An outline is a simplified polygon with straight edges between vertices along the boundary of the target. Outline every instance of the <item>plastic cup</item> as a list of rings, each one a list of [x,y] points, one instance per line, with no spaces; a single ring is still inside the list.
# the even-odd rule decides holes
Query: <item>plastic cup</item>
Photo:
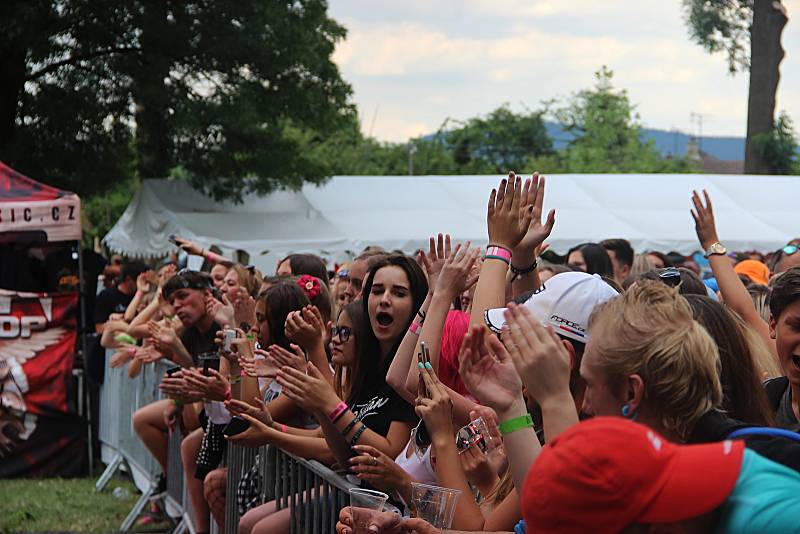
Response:
[[[381,512],[388,498],[387,494],[377,491],[359,488],[349,488],[351,513],[353,521],[353,530],[354,534],[367,534],[367,529],[373,512]]]
[[[411,505],[411,515],[425,520],[436,528],[448,530],[451,526],[457,501],[461,491],[456,489],[435,486],[412,482]]]

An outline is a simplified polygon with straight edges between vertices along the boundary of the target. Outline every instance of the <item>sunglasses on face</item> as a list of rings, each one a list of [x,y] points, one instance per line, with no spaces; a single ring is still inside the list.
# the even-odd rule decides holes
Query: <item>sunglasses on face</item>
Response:
[[[787,255],[792,255],[798,252],[798,247],[794,245],[788,245],[782,248],[782,252]]]
[[[331,339],[332,339],[338,336],[341,342],[342,343],[346,343],[349,339],[352,333],[352,329],[349,327],[331,327]]]

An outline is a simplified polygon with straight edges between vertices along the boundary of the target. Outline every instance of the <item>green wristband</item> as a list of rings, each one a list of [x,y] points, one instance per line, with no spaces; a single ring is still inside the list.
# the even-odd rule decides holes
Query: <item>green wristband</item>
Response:
[[[524,415],[503,421],[504,422],[499,423],[498,427],[500,434],[504,436],[515,431],[525,428],[531,428],[534,426],[530,413],[523,414]]]

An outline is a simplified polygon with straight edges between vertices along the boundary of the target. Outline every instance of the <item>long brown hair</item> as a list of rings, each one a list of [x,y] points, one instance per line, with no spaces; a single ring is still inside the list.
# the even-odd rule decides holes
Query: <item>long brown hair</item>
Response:
[[[334,364],[334,388],[339,398],[344,399],[348,398],[352,388],[352,378],[356,375],[358,364],[358,356],[360,353],[362,343],[365,324],[361,302],[357,300],[345,306],[340,310],[339,315],[346,313],[352,325],[351,334],[355,340],[355,348],[354,353],[356,356],[355,360],[351,366],[346,366]]]
[[[745,324],[723,305],[706,296],[692,295],[684,295],[692,310],[695,320],[705,327],[717,345],[721,364],[721,372],[720,376],[723,393],[722,408],[733,418],[751,424],[766,426],[774,426],[774,421],[767,397],[756,369],[752,348],[743,329]]]

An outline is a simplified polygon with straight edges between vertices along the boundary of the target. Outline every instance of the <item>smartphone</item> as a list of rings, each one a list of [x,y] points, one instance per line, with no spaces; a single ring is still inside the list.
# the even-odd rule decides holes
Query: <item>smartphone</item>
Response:
[[[208,370],[210,369],[219,370],[220,362],[220,357],[218,353],[214,352],[208,352],[198,356],[198,360],[202,362],[203,370],[203,375],[208,377],[209,373]]]
[[[171,376],[178,371],[182,369],[181,368],[180,366],[174,366],[176,367],[172,367],[166,370],[166,374],[167,376]]]
[[[236,337],[236,331],[232,329],[223,329],[223,339],[222,350],[227,353],[231,352],[232,347],[231,346],[233,341]]]
[[[176,246],[180,246],[180,245],[177,240],[175,234],[170,234],[168,237],[168,241]]]
[[[234,416],[223,430],[223,434],[227,436],[231,436],[239,434],[245,431],[250,427],[250,423],[246,420],[240,417]]]
[[[421,342],[420,345],[421,350],[418,354],[418,359],[420,363],[424,365],[430,362],[429,350],[426,342]],[[420,384],[424,397],[429,397],[430,395],[428,390],[421,375],[419,377]]]

